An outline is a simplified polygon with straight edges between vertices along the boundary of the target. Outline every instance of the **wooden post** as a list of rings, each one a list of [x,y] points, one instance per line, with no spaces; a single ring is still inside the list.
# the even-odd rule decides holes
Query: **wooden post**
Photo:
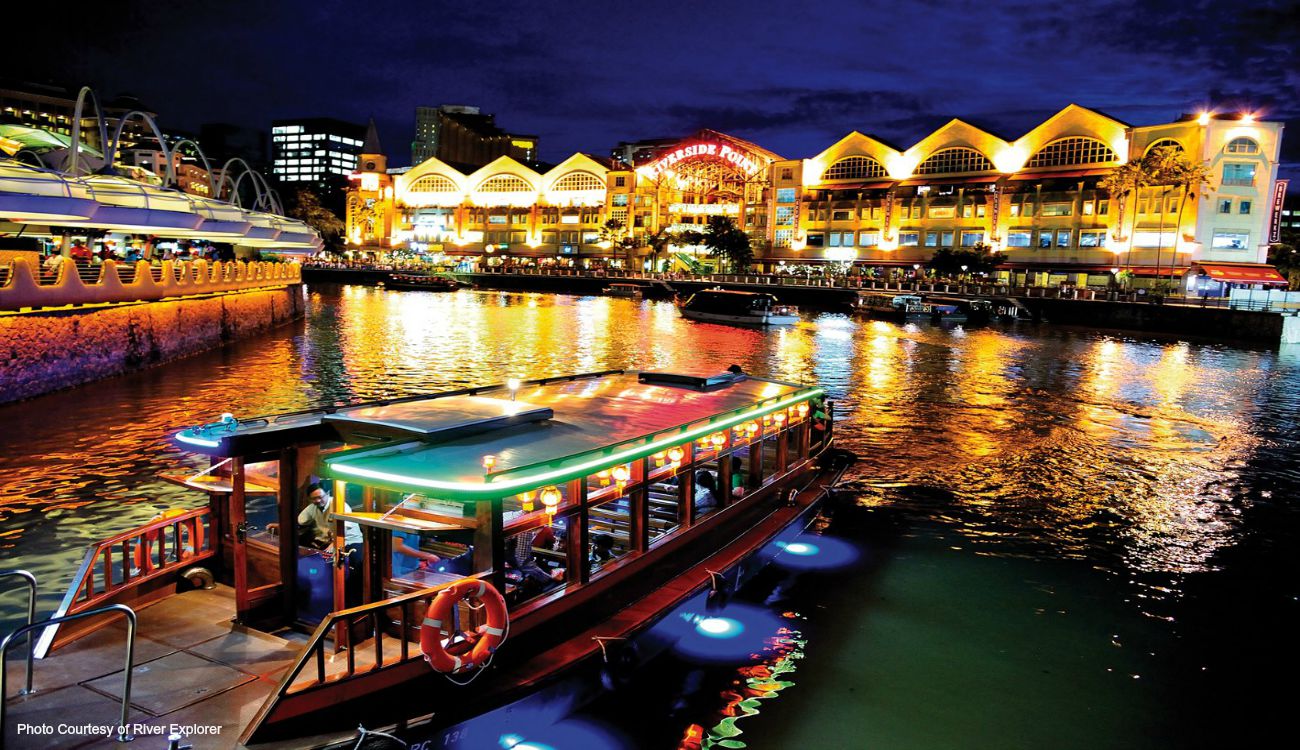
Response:
[[[503,498],[497,497],[490,500],[480,500],[476,502],[475,511],[477,525],[474,532],[475,547],[473,557],[473,567],[475,573],[491,569],[490,583],[499,591],[505,591],[504,571],[505,567],[505,543],[503,531]]]
[[[250,607],[249,586],[247,570],[245,487],[244,457],[233,457],[231,461],[231,490],[229,504],[229,517],[233,543],[233,574],[236,604],[236,620],[243,623]]]
[[[688,468],[678,471],[679,503],[679,516],[680,524],[684,527],[692,526],[695,521],[694,494],[694,468]]]
[[[748,484],[749,488],[757,489],[762,486],[763,472],[763,461],[764,441],[760,436],[750,443],[748,473]]]
[[[578,505],[578,511],[567,517],[568,530],[566,540],[566,554],[567,578],[570,583],[586,584],[590,577],[590,567],[588,561],[588,532],[586,506],[586,479],[579,479],[569,482],[567,488],[570,498],[574,499]]]
[[[281,450],[279,460],[279,480],[277,496],[278,521],[280,530],[278,545],[281,591],[280,609],[285,624],[291,624],[295,616],[297,573],[297,545],[296,518],[298,513],[299,481],[298,448],[288,447]]]
[[[782,431],[778,433],[776,444],[776,470],[774,474],[778,475],[782,474],[787,470],[789,461],[788,450],[788,431]]]
[[[718,493],[717,500],[720,508],[728,505],[732,498],[730,482],[731,472],[732,458],[731,454],[726,454],[719,457],[718,462]]]

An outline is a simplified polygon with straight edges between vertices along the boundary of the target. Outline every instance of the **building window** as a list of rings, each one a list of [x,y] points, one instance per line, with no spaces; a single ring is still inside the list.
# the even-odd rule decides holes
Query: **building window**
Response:
[[[861,156],[852,156],[840,160],[831,165],[821,177],[825,180],[848,179],[860,179],[880,177],[885,176],[886,172],[882,165],[872,158]]]
[[[559,191],[604,191],[605,183],[599,178],[588,172],[575,171],[568,173],[561,177],[554,183],[552,190]]]
[[[944,174],[989,171],[994,170],[994,165],[981,153],[973,149],[962,147],[951,147],[934,153],[919,164],[915,170],[915,174]]]
[[[793,223],[794,215],[794,208],[787,206],[777,206],[775,213],[775,218],[774,223],[778,225],[788,225]]]
[[[612,205],[624,207],[628,205],[629,196],[625,193],[620,193],[612,195]]]
[[[1251,186],[1254,184],[1255,172],[1255,165],[1247,163],[1228,163],[1224,165],[1224,170],[1222,184],[1234,186]]]
[[[1093,215],[1094,211],[1094,203],[1091,201],[1083,201],[1081,209],[1081,214],[1087,216]]]
[[[968,203],[962,206],[962,218],[972,218],[973,216],[974,208],[972,204]]]
[[[1031,239],[1031,232],[1027,230],[1013,230],[1008,232],[1006,245],[1009,247],[1030,247]]]
[[[1260,150],[1258,143],[1252,139],[1247,137],[1239,137],[1230,141],[1225,148],[1225,153],[1242,154],[1257,154]]]
[[[872,231],[864,231],[859,233],[858,245],[862,247],[876,247],[879,243],[879,233]]]
[[[1166,148],[1171,148],[1178,152],[1184,152],[1183,146],[1176,140],[1169,138],[1162,138],[1152,143],[1146,150],[1145,154],[1149,154],[1157,149]]]
[[[1081,230],[1079,236],[1079,246],[1082,248],[1095,248],[1104,247],[1104,230]]]
[[[909,232],[900,232],[900,238],[899,242],[900,246],[919,246],[919,233],[914,231]]]
[[[626,176],[620,175],[615,177],[615,187],[625,187],[626,183]]]
[[[961,247],[973,247],[983,242],[984,234],[983,232],[963,231],[961,234]]]
[[[955,234],[953,231],[941,231],[940,247],[952,247],[953,245]]]
[[[776,203],[793,203],[796,199],[796,188],[780,188],[776,190]]]
[[[1021,215],[1021,205],[1017,203],[1012,203],[1009,208],[1009,215],[1012,217],[1017,217]]]
[[[848,221],[852,220],[852,212],[849,210],[833,210],[831,221]]]
[[[1038,249],[1050,249],[1052,246],[1053,233],[1050,231],[1040,231],[1038,237]]]
[[[830,247],[852,247],[854,244],[854,232],[830,232]]]
[[[1072,204],[1068,203],[1043,203],[1042,216],[1046,217],[1067,216],[1071,215],[1072,211]]]
[[[954,218],[955,214],[955,206],[929,206],[928,213],[929,218],[935,219]]]
[[[1048,144],[1038,151],[1026,164],[1027,168],[1062,166],[1111,162],[1118,161],[1115,153],[1101,141],[1085,137],[1067,137]]]
[[[926,233],[925,244],[926,247],[937,247],[939,238],[938,232],[931,231]]]
[[[491,214],[488,218],[488,223],[493,224],[507,224],[507,215],[503,214]]]
[[[1239,214],[1250,214],[1251,212],[1252,202],[1249,200],[1239,200]]]
[[[512,175],[501,174],[491,177],[479,184],[476,192],[491,193],[524,192],[532,192],[533,188],[522,178]]]
[[[825,246],[825,236],[821,233],[810,233],[807,237],[807,247],[813,247],[820,248]]]
[[[1171,231],[1166,232],[1148,231],[1139,231],[1133,233],[1133,238],[1132,243],[1134,247],[1152,248],[1153,247],[1169,247],[1173,246],[1176,239],[1176,233]]]
[[[793,179],[792,172],[792,168],[786,167],[781,169],[780,175],[780,179],[784,181],[789,181]]]
[[[1219,249],[1247,249],[1249,241],[1249,233],[1215,232],[1212,239],[1212,248]]]
[[[1223,214],[1231,214],[1232,202],[1230,199],[1220,199],[1218,203],[1218,213]]]
[[[774,247],[786,248],[790,247],[793,233],[791,229],[777,229],[774,234]]]
[[[976,205],[976,218],[985,218],[986,214],[987,204],[981,203]]]
[[[452,180],[444,176],[438,175],[429,175],[416,180],[408,187],[408,192],[423,193],[437,193],[458,192],[459,189]]]
[[[1060,248],[1065,248],[1071,246],[1072,230],[1058,230],[1057,233],[1056,245]]]

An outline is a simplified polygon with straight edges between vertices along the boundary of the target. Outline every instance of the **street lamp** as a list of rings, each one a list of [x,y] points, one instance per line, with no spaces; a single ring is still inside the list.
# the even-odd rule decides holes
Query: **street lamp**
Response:
[[[962,279],[964,280],[968,269],[968,265],[962,264],[960,268],[962,272]]]

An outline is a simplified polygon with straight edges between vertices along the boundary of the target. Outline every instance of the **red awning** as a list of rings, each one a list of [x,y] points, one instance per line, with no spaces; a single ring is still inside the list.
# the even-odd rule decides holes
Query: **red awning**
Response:
[[[1058,171],[1046,171],[1024,172],[1010,176],[1008,180],[1034,180],[1064,178],[1075,178],[1104,175],[1113,170],[1109,168],[1093,168],[1091,169],[1082,169]]]
[[[1226,263],[1198,263],[1193,267],[1198,271],[1198,275],[1204,276],[1216,281],[1227,283],[1254,284],[1279,284],[1284,285],[1289,282],[1274,267],[1262,264]]]

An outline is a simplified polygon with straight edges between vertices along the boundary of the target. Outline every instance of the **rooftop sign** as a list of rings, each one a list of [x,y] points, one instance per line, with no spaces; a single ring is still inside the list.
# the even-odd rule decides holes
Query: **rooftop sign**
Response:
[[[708,158],[728,162],[740,171],[750,177],[756,176],[766,165],[766,160],[762,158],[724,143],[705,141],[689,145],[667,152],[656,161],[636,170],[650,180],[654,180],[672,172],[672,167],[680,162],[702,158]]]

